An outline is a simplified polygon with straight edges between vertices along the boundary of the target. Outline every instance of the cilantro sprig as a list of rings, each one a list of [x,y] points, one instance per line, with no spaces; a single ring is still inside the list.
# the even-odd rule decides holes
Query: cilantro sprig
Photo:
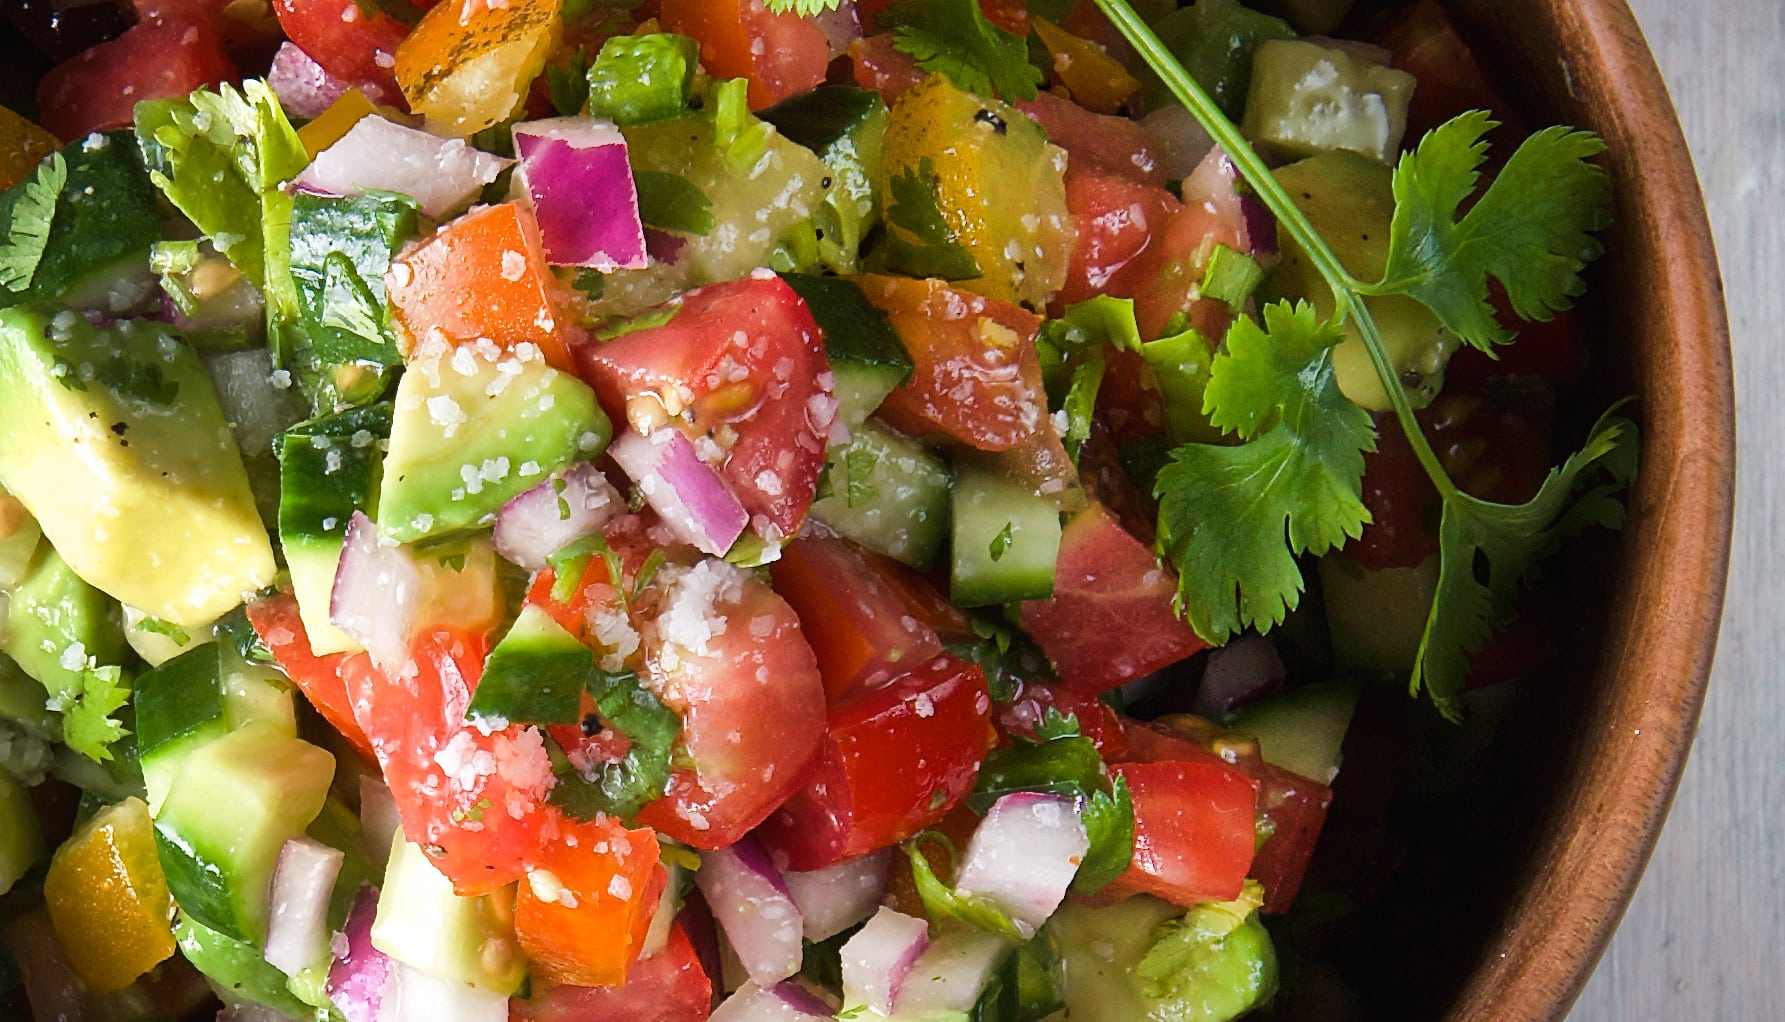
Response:
[[[1324,325],[1299,308],[1266,307],[1264,331],[1240,318],[1212,372],[1202,408],[1214,424],[1246,441],[1240,448],[1179,447],[1159,479],[1161,547],[1180,568],[1182,606],[1199,635],[1219,643],[1243,626],[1270,627],[1299,599],[1302,583],[1294,555],[1322,552],[1356,535],[1367,517],[1357,496],[1361,457],[1374,441],[1367,422],[1330,384],[1330,347],[1344,323],[1354,325],[1415,455],[1441,496],[1440,577],[1409,684],[1416,694],[1422,687],[1446,717],[1458,719],[1467,658],[1510,613],[1510,601],[1561,537],[1589,524],[1616,525],[1623,515],[1613,496],[1634,474],[1636,431],[1628,420],[1608,416],[1527,504],[1505,505],[1469,496],[1450,478],[1423,433],[1364,298],[1403,294],[1429,306],[1450,331],[1488,354],[1513,336],[1496,322],[1487,300],[1490,279],[1499,283],[1519,317],[1542,320],[1565,308],[1581,290],[1580,271],[1601,249],[1589,232],[1606,225],[1607,182],[1591,161],[1603,145],[1589,133],[1551,127],[1527,139],[1465,215],[1457,213],[1476,193],[1491,119],[1481,112],[1466,113],[1430,133],[1395,169],[1390,249],[1383,280],[1363,282],[1348,272],[1234,125],[1125,0],[1095,2],[1231,159],[1243,178],[1303,250],[1335,296],[1335,316]]]

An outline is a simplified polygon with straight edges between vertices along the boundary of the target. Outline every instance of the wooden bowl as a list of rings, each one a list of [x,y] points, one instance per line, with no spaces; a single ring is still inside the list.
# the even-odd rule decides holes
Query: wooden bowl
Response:
[[[1598,397],[1574,413],[1585,423],[1610,400],[1635,393],[1643,444],[1642,465],[1623,532],[1557,568],[1574,617],[1561,632],[1581,639],[1564,671],[1547,681],[1527,684],[1486,769],[1460,801],[1413,847],[1368,951],[1378,996],[1369,998],[1373,1017],[1505,1022],[1562,1018],[1611,938],[1654,846],[1690,747],[1711,666],[1724,592],[1731,526],[1735,457],[1730,352],[1722,289],[1702,197],[1665,85],[1624,0],[1446,0],[1454,19],[1483,62],[1536,124],[1558,122],[1595,130],[1609,146],[1604,160],[1614,187],[1614,228],[1604,236],[1609,255],[1592,271],[1581,317],[1594,337]]]

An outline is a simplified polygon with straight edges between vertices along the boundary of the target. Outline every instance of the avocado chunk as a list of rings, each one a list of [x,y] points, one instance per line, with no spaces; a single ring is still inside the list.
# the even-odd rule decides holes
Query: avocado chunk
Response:
[[[0,634],[0,649],[43,688],[29,695],[10,682],[7,701],[24,710],[34,693],[40,707],[62,714],[65,742],[94,761],[110,758],[105,747],[121,733],[109,716],[121,706],[126,696],[120,665],[128,652],[120,624],[120,610],[115,602],[77,576],[55,550],[44,545],[30,573],[0,605],[5,611]]]
[[[99,589],[155,618],[186,627],[206,625],[273,580],[275,568],[270,541],[260,521],[239,452],[200,360],[178,335],[160,324],[125,321],[100,329],[72,311],[32,307],[0,311],[0,483],[24,504],[74,572]]]
[[[387,955],[430,976],[503,995],[513,995],[526,976],[526,965],[512,928],[514,889],[508,888],[486,895],[466,898],[455,893],[451,882],[434,867],[423,848],[406,840],[400,827],[395,835],[371,933],[372,945]]]
[[[34,558],[42,532],[36,521],[16,498],[0,489],[0,589],[6,589],[16,585],[24,578]]]
[[[536,347],[525,343],[511,353],[486,340],[454,347],[435,338],[419,344],[398,387],[375,517],[382,536],[402,544],[485,524],[511,498],[539,483],[568,462],[596,458],[612,438],[612,427],[586,383],[550,367]]]
[[[1275,176],[1350,274],[1367,282],[1381,279],[1386,265],[1394,203],[1391,171],[1386,165],[1355,153],[1334,150],[1275,170]],[[1416,409],[1429,405],[1442,387],[1444,370],[1459,342],[1427,307],[1406,295],[1386,295],[1364,299],[1379,329],[1391,363]],[[1278,228],[1282,259],[1269,286],[1279,298],[1310,301],[1323,319],[1334,315],[1334,299],[1330,288],[1286,229]],[[1339,389],[1352,401],[1374,411],[1389,411],[1391,404],[1353,321],[1346,321],[1346,338],[1335,348],[1334,361]]]
[[[1262,43],[1254,57],[1243,125],[1246,134],[1266,149],[1293,159],[1335,149],[1356,152],[1388,164],[1398,152],[1416,79],[1406,72],[1357,57],[1343,49],[1323,46],[1310,41],[1278,39]]]

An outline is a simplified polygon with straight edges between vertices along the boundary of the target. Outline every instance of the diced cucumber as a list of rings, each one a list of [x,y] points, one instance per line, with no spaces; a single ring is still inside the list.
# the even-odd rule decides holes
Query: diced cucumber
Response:
[[[1076,1022],[1130,1022],[1147,1018],[1152,1002],[1142,996],[1134,968],[1152,945],[1159,925],[1180,915],[1182,910],[1151,896],[1137,896],[1097,909],[1068,899],[1048,923],[1061,948],[1069,981],[1066,988],[1067,1016]]]
[[[605,41],[588,73],[588,113],[592,117],[609,119],[623,126],[677,117],[686,111],[690,86],[698,63],[699,45],[693,38],[666,33],[651,33],[637,36],[618,36]]]
[[[156,819],[157,840],[164,869],[177,903],[198,922],[225,935],[256,944],[264,940],[271,877],[283,842],[303,834],[322,808],[336,766],[333,757],[320,748],[281,732],[279,724],[256,721],[191,749],[181,758]]]
[[[1357,703],[1359,685],[1343,682],[1325,682],[1288,690],[1240,709],[1224,722],[1231,729],[1250,734],[1258,741],[1260,753],[1267,763],[1329,785],[1339,771],[1341,745]]]
[[[466,718],[498,729],[513,721],[540,724],[569,724],[581,719],[581,698],[594,667],[593,651],[560,625],[550,614],[531,602],[523,607],[514,624],[490,653],[473,698],[466,711]]]
[[[761,111],[759,116],[779,129],[788,139],[815,152],[830,172],[823,203],[814,214],[822,263],[836,274],[851,274],[859,271],[861,241],[880,218],[880,209],[872,184],[878,174],[883,140],[889,118],[887,106],[877,92],[851,86],[825,85]]]
[[[244,1001],[269,1007],[291,1019],[313,1019],[324,1022],[330,1015],[305,1004],[287,989],[287,976],[265,961],[260,948],[204,926],[188,913],[182,911],[175,924],[174,934],[182,956],[234,1001]]]
[[[144,674],[137,680],[135,698],[137,743],[151,814],[157,816],[188,754],[197,748],[251,722],[263,722],[288,739],[296,736],[293,700],[273,669],[245,663],[227,644],[212,642],[197,647]]]
[[[1291,160],[1333,150],[1356,152],[1387,164],[1398,154],[1416,79],[1407,72],[1371,62],[1343,49],[1295,39],[1273,39],[1260,45],[1254,55],[1243,121],[1244,132],[1259,145]]]
[[[361,362],[390,365],[403,361],[389,326],[384,278],[394,255],[417,230],[416,202],[407,196],[383,192],[344,197],[299,192],[293,197],[290,223],[291,275],[311,342],[323,361],[334,364]]]
[[[1438,558],[1434,556],[1413,567],[1391,567],[1368,571],[1340,552],[1320,559],[1321,590],[1337,669],[1371,676],[1404,674],[1414,662],[1438,581]]]
[[[4,894],[42,859],[46,850],[40,825],[27,789],[4,770],[0,770],[0,896]]]
[[[851,442],[828,451],[825,475],[829,494],[811,505],[811,516],[866,548],[923,570],[934,563],[946,537],[950,511],[951,472],[945,462],[909,439],[873,420],[853,428]]]
[[[835,393],[839,403],[838,418],[852,431],[861,425],[891,390],[909,378],[913,369],[911,358],[883,312],[867,301],[858,284],[838,278],[789,273],[781,275],[788,285],[802,298],[824,335],[826,354],[835,379]]]
[[[958,605],[972,607],[1051,597],[1062,531],[1058,505],[1024,487],[982,470],[965,465],[958,467],[952,498],[952,548],[951,599]]]
[[[383,468],[382,442],[391,436],[392,404],[384,402],[304,422],[279,435],[273,442],[280,466],[279,532],[301,618],[312,648],[318,655],[357,650],[359,645],[329,621],[330,600],[347,522],[355,511],[373,514]]]
[[[406,840],[400,830],[396,833],[371,932],[371,941],[378,950],[428,975],[505,995],[514,994],[525,976],[525,962],[513,933],[513,890],[509,889],[474,898],[457,896],[450,881],[433,866],[422,848]]]

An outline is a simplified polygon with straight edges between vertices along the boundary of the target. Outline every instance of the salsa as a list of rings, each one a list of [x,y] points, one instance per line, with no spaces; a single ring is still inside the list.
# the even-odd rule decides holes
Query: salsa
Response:
[[[223,1017],[334,1020],[1223,1020],[1341,1003],[1300,955],[1339,895],[1315,864],[1354,717],[1403,682],[1452,722],[1543,662],[1553,638],[1520,606],[1542,556],[1584,524],[1616,525],[1635,429],[1612,413],[1552,472],[1553,401],[1585,364],[1566,321],[1606,205],[1596,138],[1556,127],[1494,147],[1492,183],[1477,180],[1501,100],[1432,2],[1143,5],[942,0],[611,3],[588,0],[139,0],[118,26],[41,77],[33,109],[0,112],[0,413],[0,949],[0,996],[41,1018]]]

